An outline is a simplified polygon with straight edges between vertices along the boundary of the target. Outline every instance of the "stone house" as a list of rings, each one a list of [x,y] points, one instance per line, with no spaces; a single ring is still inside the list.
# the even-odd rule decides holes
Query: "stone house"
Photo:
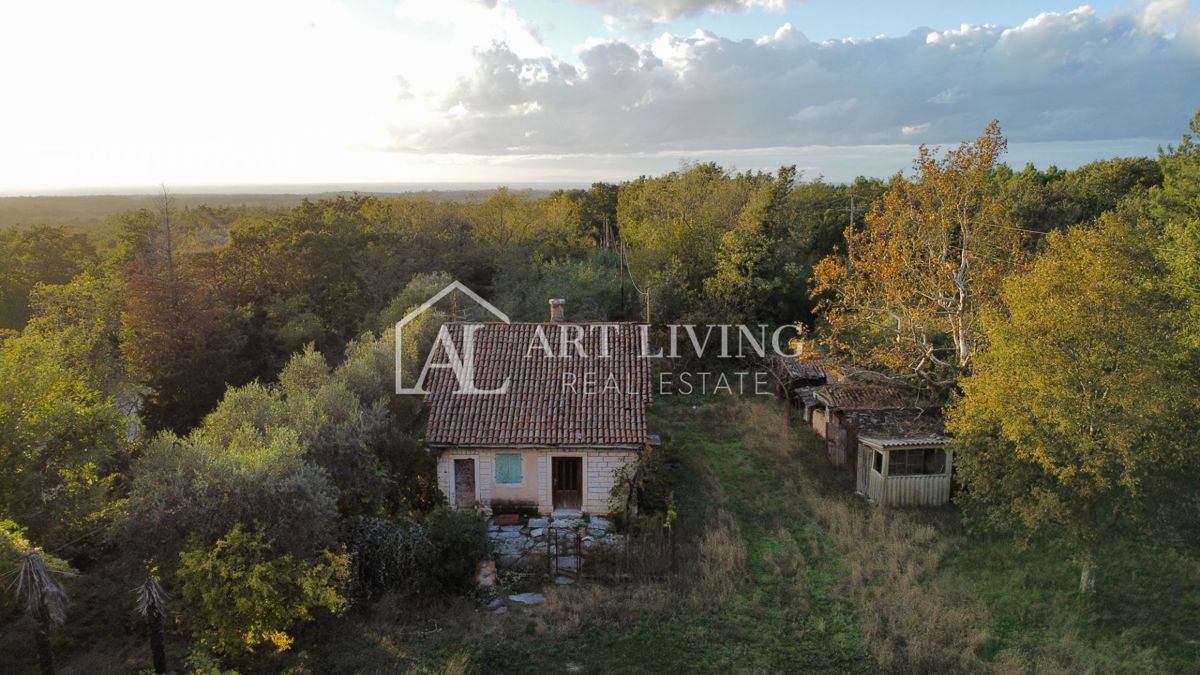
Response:
[[[498,390],[508,381],[505,393],[459,393],[459,382],[449,368],[433,368],[425,388],[429,415],[426,445],[438,455],[437,474],[439,487],[454,508],[479,508],[485,511],[550,514],[604,514],[612,511],[614,486],[625,467],[635,463],[648,444],[646,410],[651,398],[650,361],[642,355],[642,324],[565,321],[565,301],[551,300],[551,321],[542,323],[448,323],[443,327],[453,344],[461,345],[465,329],[473,334],[473,378],[479,391]],[[440,339],[430,363],[445,363],[448,354]]]
[[[825,384],[813,390],[813,395],[820,404],[811,417],[814,428],[826,439],[827,458],[835,468],[853,468],[853,460],[857,450],[857,433],[856,414],[873,411],[900,410],[909,406],[901,390],[888,385],[859,383]]]

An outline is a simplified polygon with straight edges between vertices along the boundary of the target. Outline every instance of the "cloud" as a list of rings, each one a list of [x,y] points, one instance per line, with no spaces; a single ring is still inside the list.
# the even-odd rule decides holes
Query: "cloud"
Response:
[[[655,25],[671,21],[679,18],[695,16],[707,12],[740,12],[755,8],[763,8],[773,10],[783,10],[786,0],[583,0],[590,4],[600,6],[609,13],[606,18],[612,28],[619,26],[645,31],[651,30]]]
[[[789,24],[757,40],[731,40],[703,30],[687,36],[666,33],[650,41],[594,40],[580,47],[573,63],[548,55],[522,58],[503,42],[476,51],[474,67],[439,103],[443,111],[458,108],[466,113],[399,134],[396,145],[409,150],[493,154],[658,152],[789,146],[954,142],[977,136],[989,120],[998,117],[1011,140],[1026,143],[1139,138],[1174,139],[1200,104],[1200,21],[1174,0],[1155,0],[1102,18],[1086,6],[1066,13],[1043,13],[1017,26],[965,25],[949,30],[918,29],[905,36],[813,42]],[[722,2],[648,2],[665,12],[722,6]]]

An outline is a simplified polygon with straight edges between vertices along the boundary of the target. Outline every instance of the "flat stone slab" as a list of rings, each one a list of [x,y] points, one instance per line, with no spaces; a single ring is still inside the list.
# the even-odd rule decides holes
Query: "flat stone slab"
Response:
[[[530,518],[527,523],[528,528],[544,528],[549,527],[550,521],[548,518]]]
[[[536,605],[544,603],[546,598],[543,593],[529,592],[527,593],[522,593],[509,596],[509,601],[527,605]]]
[[[567,576],[560,575],[555,577],[554,582],[555,584],[560,586],[571,585],[576,584],[575,580]]]

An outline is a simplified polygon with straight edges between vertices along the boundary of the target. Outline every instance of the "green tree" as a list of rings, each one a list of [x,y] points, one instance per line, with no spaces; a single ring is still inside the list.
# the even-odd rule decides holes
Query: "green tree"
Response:
[[[211,546],[200,542],[180,554],[179,580],[185,620],[202,642],[219,652],[230,655],[251,652],[260,645],[270,644],[278,651],[287,651],[295,641],[289,632],[295,624],[313,619],[318,610],[337,612],[345,606],[343,590],[349,575],[349,556],[325,551],[307,558],[287,553],[279,554],[262,534],[251,534],[236,524],[229,533]]]
[[[1184,134],[1179,145],[1160,149],[1159,160],[1164,176],[1163,185],[1152,193],[1153,212],[1166,231],[1165,241],[1158,252],[1169,267],[1172,290],[1188,308],[1187,333],[1191,344],[1200,346],[1200,112],[1189,123],[1190,133]]]
[[[91,385],[86,370],[77,369],[71,357],[73,351],[58,335],[29,332],[0,342],[0,513],[8,514],[29,528],[34,537],[59,553],[71,555],[87,544],[88,535],[105,523],[114,496],[112,492],[117,472],[123,464],[125,447],[122,420],[112,399]]]
[[[156,560],[169,580],[179,553],[191,547],[194,539],[208,547],[236,525],[272,540],[274,549],[304,558],[331,546],[337,537],[337,491],[323,470],[305,461],[297,432],[277,425],[262,431],[246,423],[228,435],[198,433],[186,439],[163,433],[153,441],[134,468],[129,496],[111,531],[111,540],[119,543],[125,556],[133,561]]]
[[[0,232],[0,328],[22,328],[32,312],[29,301],[30,292],[39,284],[65,284],[84,269],[98,260],[95,248],[85,235],[68,233],[64,228],[41,226],[25,230],[11,229]]]
[[[1079,227],[1050,236],[1046,251],[1026,271],[1003,282],[1002,307],[986,314],[983,327],[989,338],[972,375],[962,382],[962,395],[950,412],[948,428],[956,437],[955,471],[967,488],[960,494],[970,513],[982,523],[1025,533],[1063,536],[1081,566],[1081,591],[1093,589],[1105,541],[1114,536],[1144,532],[1166,512],[1195,504],[1194,489],[1182,481],[1200,468],[1190,439],[1195,437],[1199,395],[1194,354],[1176,339],[1176,303],[1161,282],[1163,271],[1154,253],[1159,235],[1133,207],[1102,217],[1097,228]]]
[[[788,197],[793,188],[796,175],[795,166],[781,167],[774,179],[754,191],[740,213],[735,226],[721,236],[714,274],[703,281],[705,293],[714,303],[723,321],[729,323],[748,323],[763,319],[764,310],[782,283],[773,250],[786,230],[785,217]]]

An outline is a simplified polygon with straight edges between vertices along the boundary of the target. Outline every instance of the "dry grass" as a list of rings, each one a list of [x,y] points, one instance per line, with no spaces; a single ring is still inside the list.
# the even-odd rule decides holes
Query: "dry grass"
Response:
[[[847,565],[846,585],[858,609],[860,626],[866,644],[882,668],[890,672],[922,673],[927,672],[983,672],[992,669],[984,659],[984,652],[991,639],[985,628],[987,618],[982,609],[951,597],[936,584],[936,576],[945,549],[932,527],[915,522],[903,514],[889,514],[877,509],[865,514],[843,501],[816,497],[814,507]]]
[[[849,494],[825,495],[820,485],[807,475],[778,477],[792,486],[784,492],[795,494],[825,531],[845,564],[844,588],[854,603],[864,643],[884,671],[902,673],[949,672],[986,672],[994,669],[985,659],[984,652],[990,642],[983,610],[950,595],[934,583],[945,549],[934,529],[901,513],[889,513],[855,502]],[[785,408],[770,400],[742,399],[734,410],[748,449],[785,455],[797,452],[801,442]],[[780,575],[799,577],[794,570],[805,565],[798,549],[793,553],[775,552],[768,562],[780,569]],[[814,470],[829,471],[828,467],[820,466]]]
[[[746,544],[737,521],[727,511],[719,511],[712,526],[705,532],[699,543],[694,575],[695,581],[691,596],[694,603],[701,607],[712,608],[722,606],[731,600],[745,580],[747,553]]]

